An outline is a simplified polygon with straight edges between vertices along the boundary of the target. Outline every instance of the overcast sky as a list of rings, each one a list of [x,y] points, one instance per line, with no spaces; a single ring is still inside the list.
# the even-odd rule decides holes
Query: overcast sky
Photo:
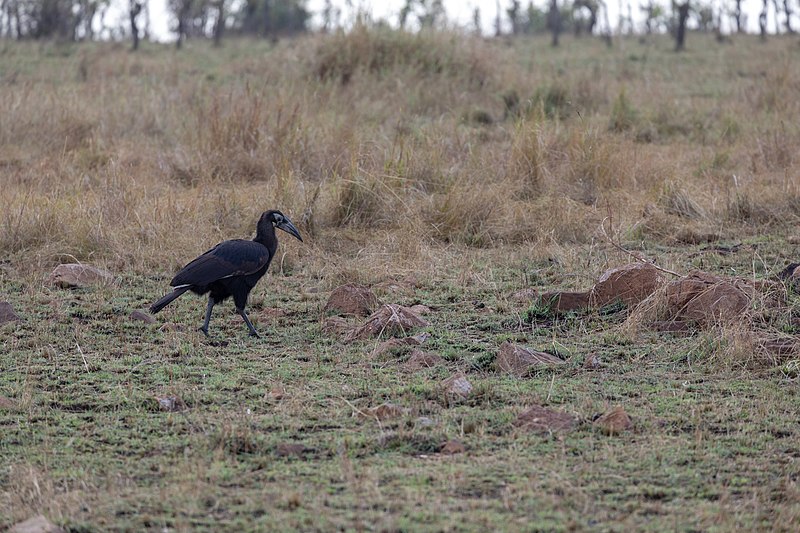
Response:
[[[483,30],[486,35],[492,35],[494,31],[494,24],[497,8],[497,0],[443,0],[448,19],[457,25],[471,28],[473,11],[477,6],[480,10]],[[352,21],[353,12],[358,9],[371,13],[373,19],[386,19],[393,25],[397,24],[399,12],[406,0],[333,0],[334,5],[342,10],[342,23]],[[175,40],[171,29],[174,24],[166,10],[166,0],[150,0],[151,20],[151,33],[157,40],[168,41]],[[635,21],[640,22],[638,6],[647,0],[608,0],[611,27],[616,28],[621,6],[627,13],[627,6],[630,1]],[[743,0],[742,4],[747,16],[747,30],[753,32],[758,31],[757,20],[761,4],[761,0]],[[307,6],[314,16],[313,21],[315,25],[320,24],[320,15],[326,0],[307,0]],[[510,0],[500,0],[500,8],[506,25],[505,9],[510,5]],[[541,9],[545,7],[547,0],[535,0],[534,4]],[[727,31],[730,26],[730,20],[723,19],[723,29]],[[773,15],[770,11],[769,21],[771,30],[775,27]],[[663,6],[669,7],[669,0],[655,0]],[[528,5],[528,0],[520,0],[523,9]],[[724,0],[711,0],[716,7]],[[109,17],[125,17],[124,13],[118,13]],[[732,5],[732,1],[728,1],[725,5]]]

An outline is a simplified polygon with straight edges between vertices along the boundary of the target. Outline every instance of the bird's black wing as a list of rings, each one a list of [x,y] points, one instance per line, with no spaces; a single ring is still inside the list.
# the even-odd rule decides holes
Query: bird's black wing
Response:
[[[221,243],[192,261],[176,274],[170,285],[176,287],[184,285],[206,285],[223,278],[251,274],[268,265],[271,259],[269,250],[263,245],[253,241],[245,240],[229,240]]]

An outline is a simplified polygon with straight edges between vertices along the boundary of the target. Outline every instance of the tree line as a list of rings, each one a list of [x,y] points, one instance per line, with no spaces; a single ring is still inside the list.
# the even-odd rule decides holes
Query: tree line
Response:
[[[644,34],[668,33],[674,36],[678,51],[684,47],[687,28],[714,33],[723,38],[723,22],[734,32],[744,32],[748,22],[743,7],[744,1],[759,2],[758,26],[762,38],[766,38],[770,16],[777,32],[794,33],[800,6],[800,0],[725,0],[716,4],[709,0],[654,0],[627,0],[613,30],[606,0],[539,0],[540,4],[497,0],[492,22],[495,36],[551,34],[553,46],[558,46],[563,34],[600,36],[610,44],[613,33],[626,34]],[[137,49],[141,40],[149,38],[151,15],[149,0],[0,0],[0,37],[8,39],[54,39],[75,41],[130,38],[133,49]],[[167,0],[167,9],[172,23],[170,28],[179,49],[187,38],[211,39],[219,46],[224,36],[253,36],[272,39],[308,31],[312,15],[305,0]],[[443,0],[405,0],[397,15],[399,29],[440,27],[448,25]],[[319,31],[332,31],[342,26],[342,10],[330,0],[326,0],[321,8]],[[473,29],[481,34],[483,26],[481,9],[475,7],[472,18]],[[124,22],[107,23],[109,13],[115,9],[127,13]]]

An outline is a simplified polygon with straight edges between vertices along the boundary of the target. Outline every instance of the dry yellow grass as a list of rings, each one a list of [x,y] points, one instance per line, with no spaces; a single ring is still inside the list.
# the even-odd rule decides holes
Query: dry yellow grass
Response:
[[[580,40],[543,54],[543,42],[520,40],[513,45],[448,34],[407,35],[358,28],[350,34],[285,41],[273,47],[260,42],[230,42],[221,52],[195,42],[182,54],[154,47],[135,55],[116,45],[100,44],[63,48],[47,44],[3,44],[3,80],[0,84],[0,170],[3,176],[0,245],[15,268],[29,272],[69,259],[98,262],[118,271],[168,272],[201,249],[224,238],[249,235],[259,211],[276,206],[293,216],[311,238],[309,248],[288,247],[289,255],[303,254],[306,265],[336,257],[346,269],[353,254],[377,268],[426,268],[432,256],[452,246],[489,247],[525,243],[547,246],[593,242],[601,220],[611,215],[622,238],[670,240],[684,227],[724,234],[756,234],[763,228],[792,228],[800,219],[800,187],[796,146],[800,145],[800,68],[791,59],[795,41],[775,39],[763,45],[744,37],[728,46],[698,37],[697,49],[673,55],[666,41],[648,45],[626,42],[611,52]],[[510,115],[503,96],[513,93],[520,102]]]

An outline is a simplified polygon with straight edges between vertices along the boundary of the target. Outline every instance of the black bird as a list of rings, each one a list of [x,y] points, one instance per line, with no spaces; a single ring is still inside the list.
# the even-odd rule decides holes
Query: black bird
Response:
[[[263,212],[258,222],[256,236],[252,241],[240,239],[223,241],[189,263],[175,275],[170,284],[175,289],[150,306],[150,311],[155,314],[184,293],[190,291],[200,295],[210,293],[203,326],[199,329],[207,336],[213,306],[233,295],[236,311],[243,319],[250,331],[250,336],[259,336],[249,319],[245,309],[249,293],[267,270],[276,252],[278,244],[275,227],[288,232],[302,242],[302,239],[297,229],[287,217],[277,210]]]

